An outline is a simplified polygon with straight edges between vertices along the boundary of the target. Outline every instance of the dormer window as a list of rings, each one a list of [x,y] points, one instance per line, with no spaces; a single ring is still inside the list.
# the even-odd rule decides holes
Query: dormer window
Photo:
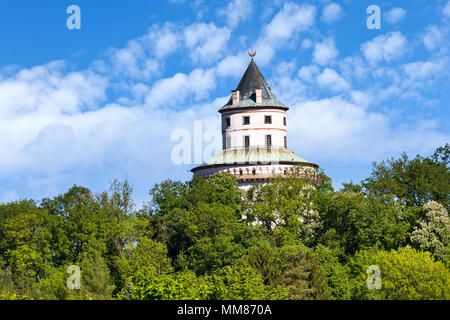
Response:
[[[250,123],[250,116],[243,116],[243,125],[249,125]]]
[[[272,117],[271,116],[267,116],[266,114],[265,119],[265,124],[272,124]]]

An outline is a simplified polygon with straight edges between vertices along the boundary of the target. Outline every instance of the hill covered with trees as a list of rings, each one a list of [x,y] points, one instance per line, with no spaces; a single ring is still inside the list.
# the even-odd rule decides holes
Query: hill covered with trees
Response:
[[[449,165],[450,149],[448,144],[429,157],[419,156],[409,160],[406,155],[374,164],[371,176],[357,184],[346,182],[341,190],[334,190],[329,177],[321,172],[322,184],[314,189],[305,181],[293,178],[278,179],[267,185],[256,185],[246,192],[239,189],[235,178],[228,174],[216,174],[208,180],[196,177],[187,182],[164,181],[150,189],[150,201],[143,209],[135,210],[132,199],[132,187],[126,182],[113,182],[108,192],[95,194],[86,188],[75,186],[64,194],[39,201],[25,200],[0,204],[0,299],[311,299],[450,299],[450,233],[449,206],[450,182]],[[77,265],[81,271],[81,288],[69,290],[67,267]],[[369,289],[367,281],[372,275],[367,272],[369,266],[379,266],[381,289]]]

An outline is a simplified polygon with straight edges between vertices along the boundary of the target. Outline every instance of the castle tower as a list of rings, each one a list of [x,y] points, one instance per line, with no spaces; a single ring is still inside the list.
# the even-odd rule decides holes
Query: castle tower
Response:
[[[207,178],[214,173],[225,171],[235,175],[241,188],[246,188],[255,183],[262,183],[279,176],[286,177],[291,167],[300,166],[301,177],[312,179],[315,183],[319,181],[316,175],[317,165],[301,158],[287,149],[288,144],[287,133],[287,112],[289,108],[280,102],[268,84],[253,59],[252,60],[237,87],[233,92],[228,103],[219,110],[222,117],[223,150],[205,163],[191,170],[194,174]]]

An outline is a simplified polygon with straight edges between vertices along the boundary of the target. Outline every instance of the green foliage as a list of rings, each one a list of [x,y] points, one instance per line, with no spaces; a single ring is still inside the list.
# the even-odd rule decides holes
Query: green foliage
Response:
[[[287,288],[289,292],[289,298],[294,300],[315,299],[329,299],[330,295],[325,278],[320,267],[317,255],[310,249],[300,245],[288,245],[280,248],[280,257],[282,274],[280,280],[282,286]]]
[[[289,299],[328,299],[330,296],[325,278],[319,264],[318,256],[310,249],[302,245],[286,245],[276,248],[272,247],[266,242],[262,242],[258,246],[252,247],[249,251],[248,258],[249,264],[253,266],[258,272],[265,284],[273,288],[280,287],[285,288],[289,295]]]
[[[0,290],[0,301],[3,300],[32,300],[30,297],[17,295],[16,293],[12,293],[3,291]]]
[[[335,229],[335,236],[340,242],[344,248],[347,254],[352,254],[356,251],[374,246],[387,249],[395,248],[405,243],[408,235],[409,224],[399,219],[398,215],[398,211],[394,204],[387,204],[372,196],[365,196],[361,193],[356,193],[345,191],[334,194],[331,199],[328,210],[322,214],[324,226],[324,230]]]
[[[411,236],[411,241],[413,245],[422,250],[431,252],[436,257],[442,260],[445,260],[447,252],[446,252],[450,244],[450,219],[444,209],[443,206],[436,202],[433,201],[426,204],[423,207],[426,213],[425,218],[419,222],[418,226],[416,227]]]
[[[81,294],[91,299],[102,299],[105,297],[111,297],[113,291],[115,286],[111,283],[110,272],[105,262],[105,259],[98,253],[100,252],[96,252],[86,257],[80,264],[81,272]]]
[[[291,234],[295,239],[300,240],[306,243],[312,243],[320,226],[320,216],[316,209],[315,202],[312,200],[319,191],[313,187],[305,180],[293,178],[284,179],[280,178],[265,185],[255,185],[249,190],[248,194],[249,202],[245,214],[247,222],[261,225],[268,230],[282,233],[287,232]]]
[[[371,176],[363,181],[363,186],[367,193],[388,201],[394,199],[408,206],[419,207],[432,200],[442,203],[448,212],[450,201],[450,172],[448,166],[448,156],[450,147],[447,143],[446,146],[438,149],[433,156],[428,158],[419,155],[410,161],[404,152],[401,157],[396,160],[392,158],[380,163],[374,163],[374,167]]]
[[[343,300],[347,300],[351,299],[351,290],[349,273],[348,269],[339,262],[339,259],[331,249],[320,244],[316,247],[315,251],[318,255],[320,267],[327,281],[328,287],[331,294],[334,299]]]
[[[235,266],[227,266],[212,276],[212,280],[213,285],[212,296],[213,299],[229,300],[244,300],[287,299],[288,295],[287,290],[279,287],[273,288],[272,289],[265,285],[263,281],[256,271],[251,267],[247,265],[239,265]]]
[[[420,252],[410,248],[401,248],[397,250],[372,252],[365,252],[357,253],[350,264],[350,267],[356,279],[356,286],[359,290],[355,298],[406,300],[426,300],[443,299],[448,300],[450,297],[450,272],[440,261],[436,262],[428,252]],[[366,287],[366,281],[368,276],[365,271],[369,265],[379,265],[381,272],[381,284],[382,288],[379,290],[374,289],[374,294],[370,295],[369,291]]]
[[[82,299],[164,300],[181,299],[433,299],[449,299],[450,277],[449,219],[448,214],[449,178],[448,167],[450,152],[448,144],[429,157],[418,156],[410,161],[404,154],[399,160],[389,160],[375,165],[371,176],[359,184],[345,183],[340,191],[334,191],[330,178],[320,170],[314,183],[295,167],[287,178],[274,180],[264,185],[256,185],[247,192],[240,190],[235,176],[220,172],[206,180],[197,176],[185,183],[166,180],[150,190],[151,201],[140,210],[135,208],[132,198],[132,187],[126,182],[112,181],[109,191],[95,194],[85,187],[73,186],[66,193],[40,201],[23,200],[0,205],[0,299],[34,299],[57,300]],[[370,291],[367,286],[367,266],[377,265],[381,268],[382,289]],[[81,271],[81,288],[72,290],[67,287],[69,265],[77,265]]]

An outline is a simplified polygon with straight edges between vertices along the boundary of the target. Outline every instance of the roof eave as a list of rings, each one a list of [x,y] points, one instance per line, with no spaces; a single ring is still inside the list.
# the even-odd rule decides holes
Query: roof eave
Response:
[[[238,165],[246,166],[247,165],[268,165],[268,163],[267,162],[263,162],[257,161],[259,162],[253,162],[233,163],[211,164],[204,164],[196,167],[190,170],[190,171],[194,173],[200,170],[221,167],[234,167]],[[288,161],[280,161],[275,164],[288,165],[296,165],[313,167],[318,170],[319,166],[316,164],[308,162]]]

